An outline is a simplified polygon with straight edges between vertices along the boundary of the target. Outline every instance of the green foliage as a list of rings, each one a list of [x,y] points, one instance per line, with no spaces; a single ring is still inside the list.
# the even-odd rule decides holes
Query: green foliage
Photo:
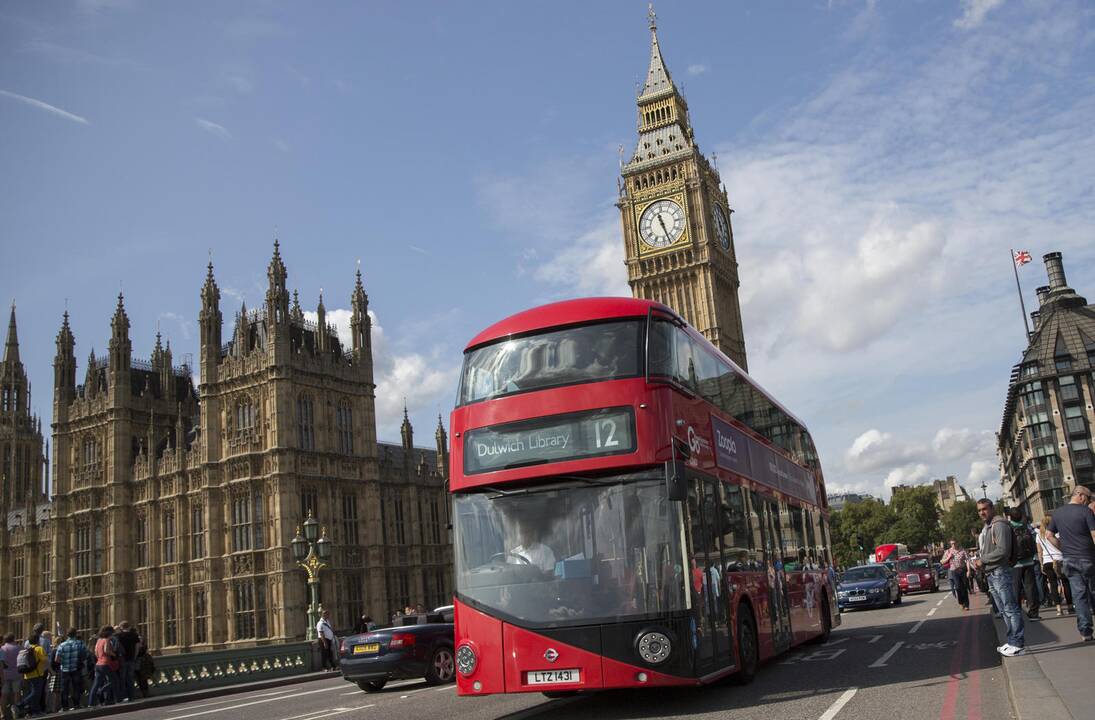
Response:
[[[940,541],[939,512],[935,503],[934,489],[930,486],[918,486],[899,491],[895,496],[891,505],[895,519],[891,532],[892,542],[905,543],[911,552],[919,552],[926,548],[932,541]]]
[[[961,547],[971,547],[975,542],[974,538],[981,528],[982,523],[977,513],[976,502],[972,500],[956,502],[952,508],[943,514],[941,521],[945,543],[952,538],[956,539]]]
[[[846,567],[862,564],[878,544],[887,541],[886,536],[895,519],[890,508],[875,499],[848,505],[831,515],[831,536],[834,558],[838,565]]]

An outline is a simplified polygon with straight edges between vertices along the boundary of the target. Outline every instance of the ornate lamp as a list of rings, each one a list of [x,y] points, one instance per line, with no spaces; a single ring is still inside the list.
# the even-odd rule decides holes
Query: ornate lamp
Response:
[[[298,526],[295,537],[291,540],[291,547],[294,560],[299,563],[305,559],[308,553],[308,543],[302,535],[300,526]]]
[[[313,516],[311,510],[303,525],[305,539],[310,543],[315,543],[318,537],[319,523]]]
[[[322,560],[326,560],[330,558],[333,543],[327,538],[326,528],[323,528],[321,536],[315,545],[318,556]]]

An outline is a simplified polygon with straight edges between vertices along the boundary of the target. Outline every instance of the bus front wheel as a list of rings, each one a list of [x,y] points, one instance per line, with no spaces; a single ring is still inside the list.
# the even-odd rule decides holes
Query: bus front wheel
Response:
[[[751,683],[755,677],[759,662],[759,651],[756,624],[751,609],[742,604],[739,608],[736,637],[739,663],[739,671],[731,677],[735,684],[742,685]]]

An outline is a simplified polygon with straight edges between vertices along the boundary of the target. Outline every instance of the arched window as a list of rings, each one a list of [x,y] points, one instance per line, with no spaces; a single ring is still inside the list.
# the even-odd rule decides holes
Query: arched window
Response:
[[[89,436],[84,438],[82,445],[82,464],[86,467],[94,465],[98,460],[98,442],[92,437]]]
[[[255,412],[254,405],[250,398],[246,398],[237,402],[235,409],[235,431],[238,433],[244,433],[255,428]]]
[[[352,408],[348,400],[342,400],[339,404],[336,413],[336,421],[338,437],[338,450],[340,454],[352,455],[354,451],[353,442],[353,417]]]
[[[297,402],[297,411],[298,439],[301,449],[307,450],[311,450],[315,449],[314,437],[314,423],[313,402],[310,396],[306,395],[299,395]]]

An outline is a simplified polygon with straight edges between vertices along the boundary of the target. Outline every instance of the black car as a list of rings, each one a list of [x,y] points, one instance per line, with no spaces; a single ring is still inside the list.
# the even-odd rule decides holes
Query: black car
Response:
[[[376,692],[382,689],[389,680],[423,677],[428,684],[439,684],[453,681],[455,676],[453,606],[447,606],[426,614],[401,617],[394,626],[349,636],[343,639],[340,646],[342,678],[354,683],[367,692]]]
[[[874,564],[850,568],[845,571],[837,588],[839,610],[867,607],[884,607],[901,603],[902,598],[896,575],[883,564]]]

